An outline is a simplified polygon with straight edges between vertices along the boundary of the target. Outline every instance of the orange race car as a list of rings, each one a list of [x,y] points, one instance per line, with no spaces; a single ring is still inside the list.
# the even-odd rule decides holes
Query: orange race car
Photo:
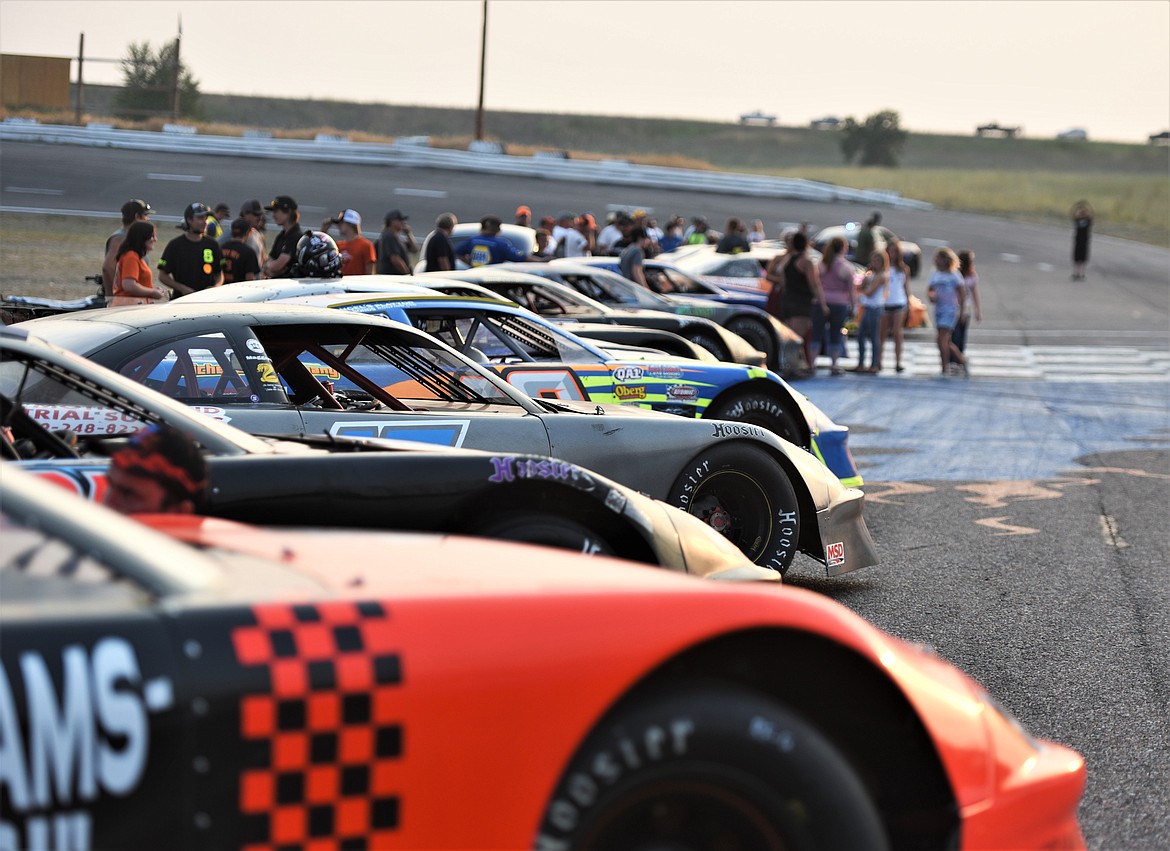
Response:
[[[626,563],[517,544],[419,534],[263,531],[219,519],[155,516],[152,530],[5,465],[0,560],[0,838],[2,847],[75,848],[702,849],[1083,848],[1075,815],[1086,774],[1077,753],[1030,737],[975,683],[925,649],[886,636],[834,602],[807,591],[768,585],[716,585]]]

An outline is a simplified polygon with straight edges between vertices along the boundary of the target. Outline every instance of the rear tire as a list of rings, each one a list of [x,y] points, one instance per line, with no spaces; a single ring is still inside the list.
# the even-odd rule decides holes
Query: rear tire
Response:
[[[618,555],[616,549],[601,536],[596,534],[585,525],[556,515],[536,511],[511,513],[489,518],[474,526],[468,533],[477,536],[554,547],[591,555]]]
[[[685,335],[691,342],[712,353],[719,361],[726,362],[730,362],[731,358],[731,353],[719,340],[706,333],[700,332],[695,332]]]
[[[796,555],[800,534],[800,508],[793,485],[777,461],[763,449],[741,443],[714,445],[693,458],[671,488],[667,501],[697,517],[721,533],[755,563],[785,573]]]
[[[575,851],[642,851],[646,849],[705,851],[732,848],[744,851],[886,849],[888,845],[882,822],[855,770],[825,737],[799,716],[765,696],[739,687],[707,684],[671,690],[635,704],[603,722],[573,757],[550,801],[534,844],[537,849],[571,848]]]
[[[766,354],[766,363],[770,364],[774,362],[776,351],[776,345],[769,328],[760,320],[749,317],[740,317],[733,320],[726,326],[728,330],[744,338],[754,348]]]
[[[797,422],[781,404],[770,394],[759,392],[743,392],[707,409],[703,414],[703,419],[717,419],[748,423],[761,426],[768,429],[780,437],[807,450],[809,446],[809,441],[798,427]]]

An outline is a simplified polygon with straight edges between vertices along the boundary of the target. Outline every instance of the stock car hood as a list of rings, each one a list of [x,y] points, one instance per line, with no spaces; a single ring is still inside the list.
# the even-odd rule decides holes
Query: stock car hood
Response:
[[[392,599],[399,629],[423,628],[437,606],[459,605],[461,628],[467,635],[499,634],[499,607],[505,604],[517,620],[548,623],[551,648],[531,660],[543,669],[541,706],[564,724],[583,725],[606,710],[572,688],[573,673],[561,657],[572,647],[573,624],[606,624],[605,630],[587,629],[595,663],[618,691],[695,643],[755,628],[779,627],[817,635],[854,652],[892,681],[919,714],[943,763],[964,820],[963,847],[1025,846],[1033,840],[1004,834],[1004,821],[981,817],[993,804],[1010,807],[1012,798],[1025,802],[1036,787],[1047,787],[1052,806],[1073,814],[1086,777],[1081,756],[1059,745],[1031,738],[976,682],[926,648],[888,636],[842,606],[814,592],[785,586],[761,588],[701,583],[599,556],[590,560],[590,570],[580,570],[581,556],[547,549],[536,559],[517,560],[514,545],[447,536],[393,535],[394,562],[385,560],[387,535],[321,532],[273,533],[221,521],[169,516],[141,518],[180,540],[273,560],[297,577],[285,586],[270,582],[265,590],[250,582],[246,596],[227,583],[201,593],[206,598],[249,596],[249,602],[321,599],[321,591],[341,599]],[[455,671],[491,665],[483,655],[498,652],[498,642],[460,643]],[[339,565],[324,572],[313,565]]]

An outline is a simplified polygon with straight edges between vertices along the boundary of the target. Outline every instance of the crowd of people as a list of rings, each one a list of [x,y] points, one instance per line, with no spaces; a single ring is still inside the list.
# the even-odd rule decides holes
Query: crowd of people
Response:
[[[103,287],[110,305],[146,304],[238,281],[300,276],[411,275],[417,258],[423,271],[450,271],[460,262],[472,266],[601,255],[618,256],[621,275],[645,286],[644,260],[686,245],[709,244],[719,253],[738,254],[767,239],[762,221],[729,217],[722,232],[713,230],[704,217],[671,216],[662,227],[646,210],[614,211],[601,225],[591,212],[544,215],[535,226],[535,249],[527,255],[502,234],[502,217],[490,214],[480,219],[478,233],[457,242],[452,238],[458,220],[454,213],[442,213],[420,246],[411,230],[408,217],[400,208],[387,211],[376,242],[362,235],[362,215],[350,207],[322,221],[318,230],[303,230],[295,198],[278,194],[267,205],[254,198],[244,201],[236,218],[229,221],[230,205],[193,203],[184,210],[179,234],[166,243],[154,271],[146,258],[159,239],[149,203],[134,198],[122,206],[122,226],[107,239],[102,270]],[[772,257],[763,274],[771,288],[766,309],[802,337],[810,376],[820,355],[828,357],[830,375],[880,373],[887,342],[892,340],[895,372],[903,373],[904,329],[911,298],[910,275],[899,241],[882,237],[880,213],[874,212],[858,230],[852,253],[844,237],[834,237],[816,258],[805,225],[782,234],[785,250]],[[973,252],[937,251],[926,295],[934,305],[941,373],[969,374],[965,351],[968,323],[982,319]],[[1076,277],[1082,276],[1087,250],[1086,204],[1072,214],[1078,223]],[[857,364],[845,369],[847,323],[857,318]],[[534,228],[532,208],[522,204],[515,209],[514,224]],[[268,245],[266,212],[278,228]],[[866,270],[859,277],[854,263]]]

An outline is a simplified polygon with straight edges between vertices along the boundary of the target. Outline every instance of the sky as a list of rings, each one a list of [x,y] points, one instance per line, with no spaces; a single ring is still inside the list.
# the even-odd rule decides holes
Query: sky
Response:
[[[484,106],[490,110],[690,118],[732,122],[747,111],[774,114],[782,125],[803,126],[823,116],[863,118],[886,108],[898,112],[905,130],[968,135],[981,123],[1021,126],[1025,135],[1044,138],[1077,126],[1095,140],[1145,142],[1149,135],[1170,129],[1170,0],[926,0],[877,2],[774,0],[488,0]],[[472,108],[478,104],[482,0],[199,0],[195,3],[166,0],[0,0],[0,53],[77,57],[81,33],[85,33],[85,82],[119,84],[119,61],[132,41],[160,46],[182,32],[181,57],[203,92]]]

